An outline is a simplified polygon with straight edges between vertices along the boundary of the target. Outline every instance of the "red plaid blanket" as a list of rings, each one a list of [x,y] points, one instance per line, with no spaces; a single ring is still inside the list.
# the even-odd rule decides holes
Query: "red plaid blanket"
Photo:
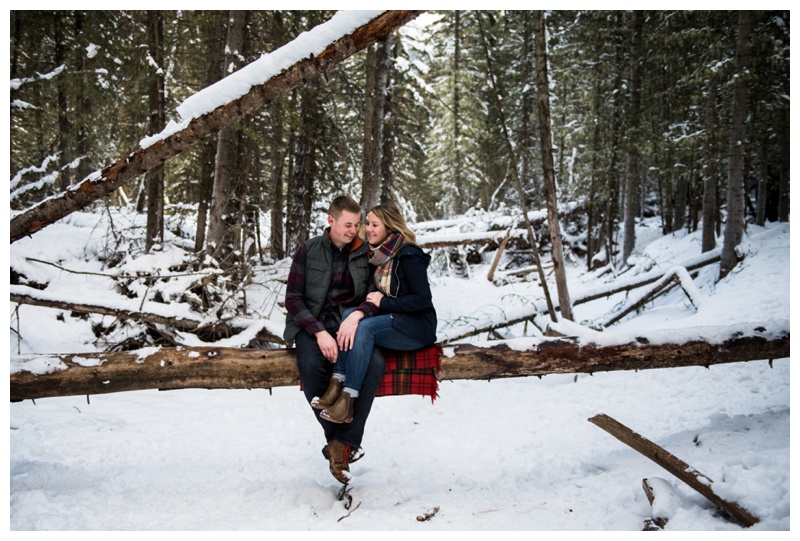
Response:
[[[441,346],[435,345],[413,351],[399,351],[383,349],[386,366],[385,373],[378,389],[376,397],[397,395],[416,394],[430,397],[433,402],[438,395],[438,381],[437,374],[440,369],[440,357],[442,350]]]
[[[385,361],[385,372],[375,397],[415,394],[430,397],[433,403],[438,396],[438,379],[437,374],[440,369],[440,355],[444,352],[441,346],[433,345],[428,347],[412,351],[402,351],[383,349]],[[302,381],[299,387],[302,391]]]

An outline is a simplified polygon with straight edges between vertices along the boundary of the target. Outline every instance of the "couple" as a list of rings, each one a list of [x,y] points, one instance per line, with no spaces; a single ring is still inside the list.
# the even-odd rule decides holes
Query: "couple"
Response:
[[[368,212],[364,229],[366,242],[360,237],[361,206],[349,196],[338,196],[329,205],[326,232],[301,244],[294,255],[288,278],[285,305],[287,315],[284,339],[295,343],[299,373],[304,393],[323,429],[327,444],[322,451],[335,478],[346,485],[350,479],[349,464],[364,455],[361,445],[366,421],[386,366],[380,348],[409,351],[432,345],[436,339],[436,316],[427,275],[430,258],[416,243],[416,238],[397,209],[391,204],[378,205]]]

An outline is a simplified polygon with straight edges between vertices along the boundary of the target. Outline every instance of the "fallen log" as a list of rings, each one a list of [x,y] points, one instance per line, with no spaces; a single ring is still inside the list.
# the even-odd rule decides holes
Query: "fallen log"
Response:
[[[751,527],[760,520],[735,502],[730,502],[722,498],[714,492],[712,480],[666,450],[605,414],[600,414],[588,419],[588,420],[609,433],[624,443],[658,464],[712,502],[745,527]]]
[[[14,303],[51,308],[86,314],[97,314],[115,317],[121,320],[131,320],[149,324],[163,325],[178,331],[196,334],[205,339],[217,339],[234,336],[248,329],[251,322],[244,320],[226,321],[215,319],[211,322],[197,320],[174,315],[176,312],[171,305],[149,301],[133,300],[121,301],[111,305],[92,304],[80,302],[75,298],[63,299],[57,296],[50,296],[45,292],[25,286],[11,285],[10,301]],[[263,327],[258,334],[258,339],[283,345],[287,345],[283,338]]]
[[[100,198],[109,195],[128,181],[142,175],[232,123],[255,112],[271,101],[287,93],[309,79],[316,77],[418,16],[421,11],[405,10],[387,11],[356,29],[350,34],[333,38],[331,43],[316,57],[312,55],[296,62],[262,84],[251,87],[244,95],[197,118],[192,119],[186,127],[147,147],[138,149],[114,163],[94,173],[59,195],[49,198],[13,217],[10,223],[10,243],[30,235]]]
[[[110,353],[54,354],[31,354],[12,357],[10,396],[12,401],[60,396],[100,394],[147,389],[226,388],[266,388],[299,385],[293,349],[270,350],[209,347],[178,347],[174,348],[146,348],[142,350]],[[452,345],[444,348],[439,380],[477,379],[486,380],[510,377],[543,376],[549,374],[587,373],[692,366],[708,366],[716,364],[789,357],[790,331],[769,332],[765,329],[724,328],[726,339],[712,343],[699,338],[672,344],[664,340],[674,331],[652,332],[622,344],[602,345],[581,342],[578,338],[531,339],[527,349],[511,348],[506,342],[489,348],[470,345]],[[697,329],[700,338],[704,329]],[[719,328],[713,332],[721,337]]]
[[[546,314],[546,307],[537,305],[534,300],[532,309],[523,314],[504,321],[499,321],[495,318],[472,325],[465,325],[455,331],[447,337],[446,342],[451,342],[491,331],[497,329],[512,326],[525,321],[532,321],[538,316]],[[616,282],[594,289],[591,293],[581,296],[576,296],[572,303],[575,306],[610,296],[625,291],[630,291],[653,283],[663,279],[664,275],[656,270],[645,274],[630,282],[620,285]],[[686,270],[690,272],[707,265],[719,262],[720,257],[718,252],[710,252],[683,264]]]

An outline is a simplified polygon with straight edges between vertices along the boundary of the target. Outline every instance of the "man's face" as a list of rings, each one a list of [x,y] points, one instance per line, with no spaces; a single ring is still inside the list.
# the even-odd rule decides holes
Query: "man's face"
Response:
[[[328,215],[328,223],[330,226],[330,238],[334,245],[340,249],[352,241],[357,234],[360,220],[360,215],[356,213],[343,210],[338,218],[334,218],[332,215]]]

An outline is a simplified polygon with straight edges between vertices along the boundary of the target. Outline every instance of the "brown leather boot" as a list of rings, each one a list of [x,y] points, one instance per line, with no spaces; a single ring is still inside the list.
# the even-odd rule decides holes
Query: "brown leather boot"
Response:
[[[331,377],[328,388],[322,397],[313,399],[311,403],[312,408],[323,410],[332,406],[340,396],[342,388],[342,381],[334,377]]]
[[[350,477],[349,467],[351,451],[351,446],[343,443],[337,440],[331,440],[327,446],[329,453],[329,468],[331,473],[337,480],[345,485],[349,483]]]
[[[346,391],[343,391],[333,405],[325,409],[320,413],[320,417],[334,423],[348,423],[352,422],[354,413],[354,403],[355,399]]]

